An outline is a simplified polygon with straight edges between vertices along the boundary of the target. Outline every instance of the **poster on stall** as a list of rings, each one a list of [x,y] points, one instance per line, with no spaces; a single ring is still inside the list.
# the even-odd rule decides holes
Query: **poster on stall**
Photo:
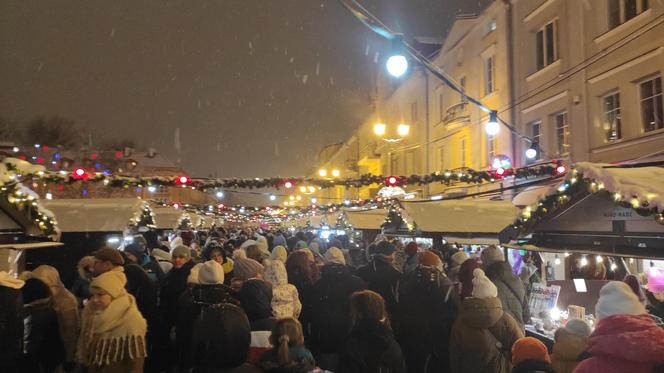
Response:
[[[551,310],[556,307],[561,288],[560,286],[556,285],[546,286],[545,284],[537,283],[533,283],[529,303],[531,315],[538,317],[542,311],[543,312],[547,313]]]

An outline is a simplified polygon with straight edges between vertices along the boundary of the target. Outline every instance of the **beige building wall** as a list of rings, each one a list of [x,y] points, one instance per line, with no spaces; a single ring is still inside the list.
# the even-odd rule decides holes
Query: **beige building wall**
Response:
[[[512,120],[509,107],[510,95],[510,80],[508,38],[508,17],[507,6],[501,1],[496,1],[478,16],[457,19],[446,39],[442,49],[433,62],[460,86],[464,86],[467,95],[480,100],[485,106],[500,112],[499,116],[508,123]],[[429,161],[431,172],[457,169],[466,167],[478,170],[488,169],[493,157],[497,155],[505,155],[513,159],[512,148],[512,133],[502,124],[498,135],[492,138],[487,135],[484,127],[490,115],[465,99],[432,75],[428,102],[430,114],[430,137],[426,144],[429,148]],[[442,185],[431,185],[430,194],[440,193],[447,188]]]
[[[568,159],[572,161],[614,162],[644,157],[664,150],[664,131],[661,127],[661,91],[644,97],[641,91],[643,81],[661,85],[661,71],[664,67],[664,27],[663,22],[664,4],[657,1],[636,1],[634,17],[629,19],[628,1],[595,0],[591,1],[563,0],[513,0],[514,8],[515,78],[517,121],[519,130],[528,136],[540,133],[541,159]],[[520,165],[527,163],[523,155],[529,144],[521,140],[518,153]],[[655,113],[654,129],[646,131],[647,112]],[[610,4],[618,4],[617,12],[610,12]],[[646,103],[654,103],[654,108],[646,110]],[[543,47],[537,48],[540,40]]]

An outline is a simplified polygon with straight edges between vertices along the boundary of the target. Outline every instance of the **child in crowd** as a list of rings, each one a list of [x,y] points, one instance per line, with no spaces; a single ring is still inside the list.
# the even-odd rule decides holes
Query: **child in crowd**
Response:
[[[315,365],[315,361],[312,354],[304,345],[304,339],[302,326],[298,320],[294,318],[289,317],[278,320],[272,330],[270,342],[274,348],[264,353],[259,360],[259,364],[265,371],[269,371],[273,369],[287,369],[295,371],[310,371],[314,369]]]

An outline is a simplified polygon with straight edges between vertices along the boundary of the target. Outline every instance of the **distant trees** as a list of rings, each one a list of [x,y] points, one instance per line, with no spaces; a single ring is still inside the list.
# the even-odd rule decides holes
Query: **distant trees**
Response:
[[[30,143],[47,144],[51,146],[61,146],[65,148],[70,148],[75,147],[81,144],[83,140],[82,133],[73,120],[60,116],[50,116],[52,117],[39,116],[28,122],[24,132],[24,141]]]

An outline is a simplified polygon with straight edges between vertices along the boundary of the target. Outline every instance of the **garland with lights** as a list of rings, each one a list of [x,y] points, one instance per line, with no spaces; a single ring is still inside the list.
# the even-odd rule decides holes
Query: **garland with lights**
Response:
[[[632,195],[627,196],[616,190],[608,190],[603,181],[593,178],[585,177],[583,173],[576,169],[573,169],[564,182],[556,189],[555,193],[550,194],[539,201],[536,205],[527,207],[522,211],[521,215],[513,225],[518,234],[525,232],[547,217],[549,213],[567,205],[589,194],[597,194],[613,201],[617,206],[634,209],[640,216],[652,216],[656,222],[664,225],[664,212],[655,207],[651,206],[647,196]]]
[[[449,170],[423,175],[399,176],[389,176],[366,174],[362,175],[358,178],[336,179],[321,179],[297,177],[251,178],[241,179],[237,178],[227,179],[192,178],[186,176],[172,177],[138,177],[107,174],[100,172],[90,172],[82,168],[78,168],[72,171],[51,171],[41,170],[37,173],[24,173],[20,176],[31,176],[43,182],[70,184],[83,181],[94,182],[103,182],[104,185],[115,188],[172,186],[187,187],[204,191],[221,188],[240,189],[284,188],[289,189],[299,186],[310,186],[323,189],[341,186],[348,188],[356,188],[365,187],[376,184],[386,184],[390,178],[390,186],[425,185],[434,183],[449,184],[456,182],[461,182],[478,184],[486,182],[492,182],[499,178],[511,176],[517,179],[522,179],[556,175],[560,163],[555,162],[538,166],[504,170],[501,174],[496,174],[495,170],[478,171],[470,169]],[[8,168],[13,166],[7,162],[8,158],[4,160]]]
[[[177,229],[180,230],[187,230],[192,228],[192,221],[191,217],[187,214],[183,214],[178,220],[177,225]]]
[[[341,212],[343,213],[338,214],[336,222],[336,229],[338,230],[342,230],[347,233],[345,234],[350,237],[352,232],[353,232],[354,228],[350,222],[349,223],[348,218],[345,212]]]
[[[131,219],[131,225],[137,227],[145,227],[153,229],[157,227],[154,218],[154,214],[152,210],[147,203],[146,203],[142,209],[140,215],[136,217]]]
[[[16,209],[24,214],[37,225],[45,236],[54,235],[57,231],[57,223],[54,217],[46,211],[41,209],[38,200],[38,196],[33,192],[19,183],[4,184],[0,189],[0,198],[4,198],[10,203],[14,205]]]
[[[407,213],[397,201],[395,201],[388,210],[388,214],[385,219],[385,220],[381,226],[382,231],[386,233],[396,233],[403,232],[414,233],[419,231],[416,223],[409,217]]]

